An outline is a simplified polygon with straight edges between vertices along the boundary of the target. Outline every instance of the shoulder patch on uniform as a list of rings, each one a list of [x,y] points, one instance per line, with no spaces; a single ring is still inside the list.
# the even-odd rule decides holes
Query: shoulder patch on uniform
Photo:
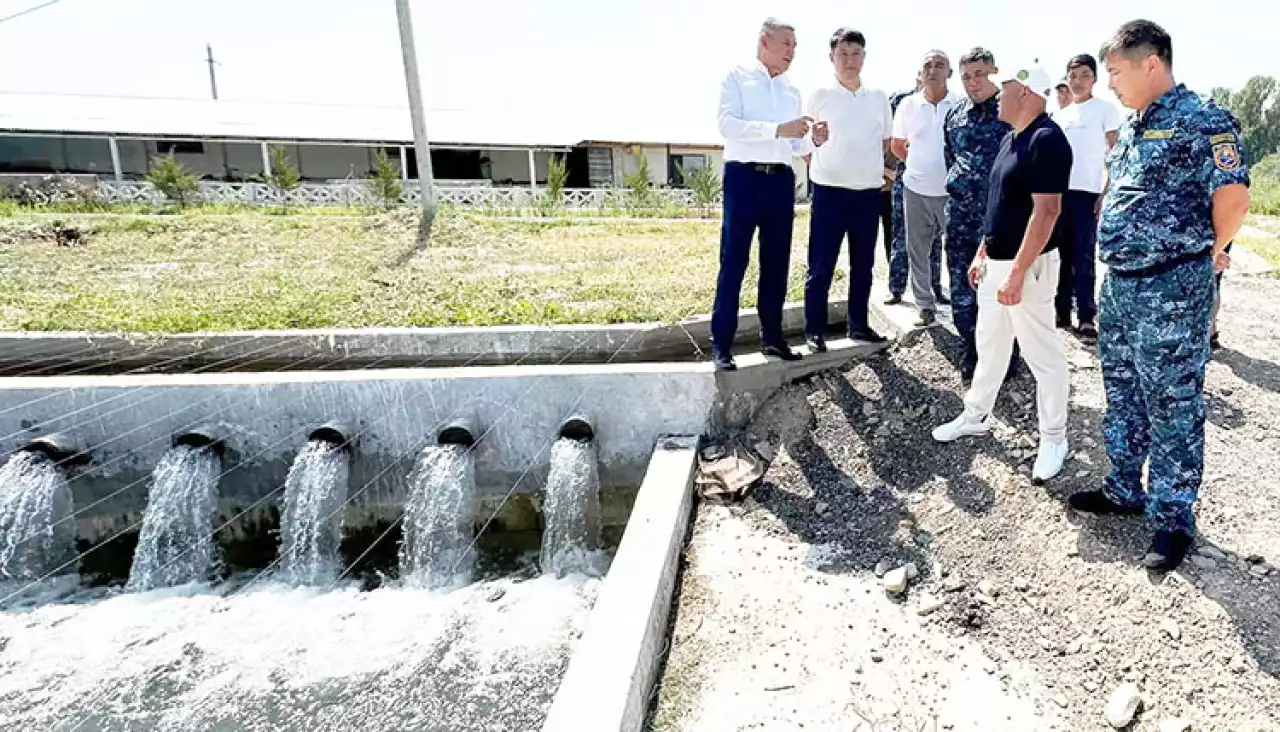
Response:
[[[1210,137],[1210,143],[1215,145],[1223,143],[1235,143],[1237,139],[1236,135],[1233,133],[1225,133],[1221,134],[1217,134]]]
[[[1171,129],[1164,130],[1148,130],[1143,133],[1143,140],[1163,140],[1170,139],[1175,135],[1175,130]]]
[[[1241,164],[1240,156],[1235,142],[1222,142],[1213,145],[1213,156],[1216,167],[1221,170],[1226,171],[1233,171],[1239,168]]]

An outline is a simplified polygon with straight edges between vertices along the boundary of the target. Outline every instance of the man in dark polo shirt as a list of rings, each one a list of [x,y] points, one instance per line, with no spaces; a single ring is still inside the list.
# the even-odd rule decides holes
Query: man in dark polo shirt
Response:
[[[1046,115],[1047,102],[1053,92],[1051,79],[1042,69],[1024,66],[1003,77],[999,116],[1014,129],[1004,138],[992,170],[982,244],[967,274],[977,291],[978,311],[976,331],[977,365],[961,416],[935,429],[932,436],[941,443],[989,432],[989,417],[1005,375],[1016,338],[1024,358],[1036,378],[1040,444],[1031,477],[1037,483],[1058,475],[1068,452],[1066,428],[1070,376],[1060,334],[1056,331],[1054,306],[1060,266],[1056,225],[1072,168],[1072,152],[1064,132]]]

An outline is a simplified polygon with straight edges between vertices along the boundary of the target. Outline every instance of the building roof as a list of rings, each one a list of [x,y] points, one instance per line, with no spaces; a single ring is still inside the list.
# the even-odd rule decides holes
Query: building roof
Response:
[[[105,135],[149,137],[410,144],[413,140],[409,108],[334,104],[308,104],[195,99],[0,93],[0,133]],[[645,125],[637,124],[634,116],[618,110],[598,121],[552,119],[533,110],[521,115],[475,113],[464,110],[428,109],[426,130],[433,145],[496,148],[568,148],[588,139],[655,144],[719,146],[719,139],[700,131],[690,139],[689,128],[674,120]]]

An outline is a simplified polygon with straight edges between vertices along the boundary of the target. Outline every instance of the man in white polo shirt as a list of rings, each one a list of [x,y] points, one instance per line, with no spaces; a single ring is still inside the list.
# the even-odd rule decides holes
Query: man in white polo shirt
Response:
[[[1088,53],[1071,58],[1067,68],[1067,81],[1074,102],[1052,115],[1070,141],[1074,159],[1068,191],[1063,199],[1062,225],[1065,229],[1062,243],[1060,276],[1056,301],[1057,326],[1061,328],[1071,328],[1073,300],[1078,317],[1077,333],[1084,338],[1096,338],[1095,266],[1098,219],[1105,176],[1105,157],[1116,142],[1121,121],[1119,110],[1111,103],[1094,97],[1092,91],[1097,79],[1095,59]]]
[[[945,208],[947,199],[943,128],[947,115],[959,100],[948,91],[947,82],[952,72],[947,54],[934,49],[925,55],[921,71],[922,89],[901,102],[894,117],[891,146],[893,153],[905,162],[904,187],[904,214],[911,288],[920,316],[917,326],[930,326],[936,322],[936,299],[932,290],[930,254],[933,240],[945,232]]]
[[[860,77],[865,57],[865,36],[858,31],[842,27],[834,33],[830,41],[835,80],[811,95],[806,113],[814,120],[813,141],[816,146],[809,165],[813,188],[805,297],[805,331],[807,343],[814,352],[827,351],[824,336],[827,325],[829,291],[843,241],[848,238],[850,267],[847,318],[848,337],[875,344],[887,340],[869,326],[868,305],[872,282],[875,249],[881,211],[885,153],[891,131],[892,117],[887,96],[882,91],[866,89]]]

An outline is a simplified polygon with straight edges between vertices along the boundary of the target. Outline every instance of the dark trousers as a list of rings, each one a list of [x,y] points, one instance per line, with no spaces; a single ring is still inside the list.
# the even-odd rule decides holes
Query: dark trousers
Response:
[[[829,292],[841,247],[847,237],[849,245],[848,330],[854,332],[868,329],[868,304],[872,283],[877,234],[883,203],[881,190],[853,190],[814,183],[813,189],[807,275],[805,285],[805,332],[807,336],[823,335],[828,323]]]
[[[1074,303],[1080,322],[1093,322],[1097,314],[1095,295],[1095,267],[1098,221],[1095,210],[1099,194],[1069,189],[1064,196],[1060,222],[1060,251],[1061,268],[1055,305],[1058,319],[1069,322]]]
[[[972,365],[977,363],[976,330],[978,311],[977,293],[969,283],[967,272],[981,244],[984,221],[984,210],[972,203],[972,199],[966,200],[953,197],[948,200],[946,212],[947,228],[945,245],[951,296],[953,321],[964,345],[964,359]]]
[[[887,266],[892,263],[894,228],[894,217],[893,202],[894,198],[892,190],[885,190],[881,191],[882,199],[881,222],[883,240],[883,245]]]
[[[764,172],[747,164],[728,162],[725,167],[723,186],[723,213],[720,250],[720,267],[711,325],[712,348],[717,354],[728,355],[734,343],[737,326],[740,290],[749,263],[752,238],[759,231],[759,266],[757,306],[760,323],[760,340],[763,345],[783,345],[782,310],[786,295],[794,216],[794,174],[788,165],[782,172]]]

